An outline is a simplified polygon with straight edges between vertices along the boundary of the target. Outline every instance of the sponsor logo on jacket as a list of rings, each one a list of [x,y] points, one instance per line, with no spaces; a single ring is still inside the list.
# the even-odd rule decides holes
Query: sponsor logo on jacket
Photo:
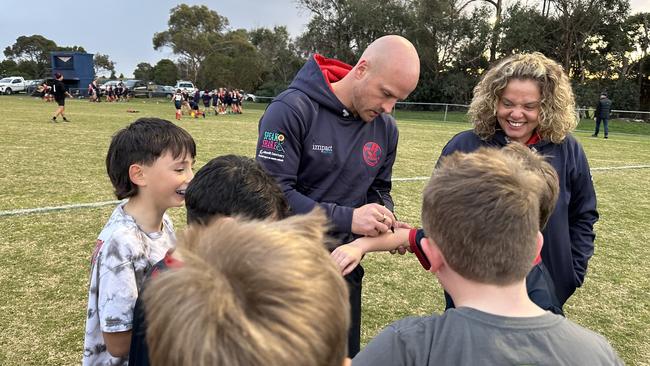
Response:
[[[283,145],[285,141],[285,137],[282,133],[271,131],[265,131],[262,137],[259,153],[258,151],[258,157],[275,161],[284,162],[285,152]]]
[[[333,152],[333,146],[331,145],[325,145],[313,144],[312,146],[312,150],[320,152],[324,154],[332,154]]]

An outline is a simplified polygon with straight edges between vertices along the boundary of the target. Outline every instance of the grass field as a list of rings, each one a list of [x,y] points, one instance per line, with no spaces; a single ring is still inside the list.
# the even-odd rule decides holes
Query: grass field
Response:
[[[650,129],[649,125],[611,122],[610,140],[590,138],[594,121],[584,121],[576,135],[586,150],[593,171],[601,218],[597,225],[596,253],[591,261],[585,285],[570,299],[565,308],[568,317],[580,324],[603,334],[613,345],[628,365],[650,365],[650,259],[648,225],[650,218],[650,168],[608,169],[616,167],[650,166]],[[25,215],[0,216],[0,365],[67,365],[79,363],[82,350],[90,254],[97,235],[114,207],[108,206]],[[0,163],[0,211],[114,200],[105,170],[104,161],[111,134],[139,117],[152,116],[173,119],[173,105],[165,101],[137,100],[124,104],[92,103],[74,100],[67,102],[69,124],[47,122],[56,105],[24,96],[0,96],[3,118],[0,124],[0,149],[3,157]],[[364,261],[366,272],[364,287],[363,339],[364,344],[391,321],[409,315],[423,315],[444,310],[442,293],[433,276],[421,270],[413,256],[368,255]],[[456,133],[470,127],[458,113],[448,122],[434,121],[440,115],[398,111],[400,146],[393,177],[398,178],[428,176],[444,144]],[[245,114],[182,120],[179,124],[190,132],[197,142],[197,169],[216,155],[231,153],[253,156],[256,142],[257,123],[265,105],[245,105]],[[420,195],[425,181],[395,181],[393,193],[398,218],[419,226]],[[185,211],[181,208],[170,211],[177,228],[183,230]],[[126,109],[136,109],[139,113],[127,113]]]

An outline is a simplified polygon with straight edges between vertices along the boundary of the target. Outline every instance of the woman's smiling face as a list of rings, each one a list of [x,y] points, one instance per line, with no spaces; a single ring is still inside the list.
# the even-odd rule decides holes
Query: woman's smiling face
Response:
[[[539,124],[539,118],[541,99],[541,93],[537,82],[530,80],[524,80],[514,79],[509,81],[498,102],[496,116],[499,124],[507,136],[511,139],[525,144],[530,138]]]

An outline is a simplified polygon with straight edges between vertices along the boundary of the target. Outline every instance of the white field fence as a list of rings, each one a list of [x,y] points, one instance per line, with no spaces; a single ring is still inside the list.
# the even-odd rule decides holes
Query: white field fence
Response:
[[[401,112],[410,112],[406,115],[409,119],[422,120],[461,122],[469,122],[467,115],[470,106],[465,104],[441,103],[403,102],[397,102],[391,114],[398,120]],[[611,110],[610,121],[615,120],[633,123],[650,123],[650,111]],[[582,108],[576,108],[576,114],[579,120],[586,119],[594,119],[595,108],[580,107]],[[275,97],[267,97],[255,96],[255,102],[264,103],[270,103]]]

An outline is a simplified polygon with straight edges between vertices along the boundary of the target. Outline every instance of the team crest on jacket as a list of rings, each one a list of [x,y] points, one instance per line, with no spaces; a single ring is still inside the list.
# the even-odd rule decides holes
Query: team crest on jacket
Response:
[[[382,151],[381,146],[374,142],[367,142],[363,148],[363,158],[366,164],[372,167],[376,166],[379,162],[381,158]]]

